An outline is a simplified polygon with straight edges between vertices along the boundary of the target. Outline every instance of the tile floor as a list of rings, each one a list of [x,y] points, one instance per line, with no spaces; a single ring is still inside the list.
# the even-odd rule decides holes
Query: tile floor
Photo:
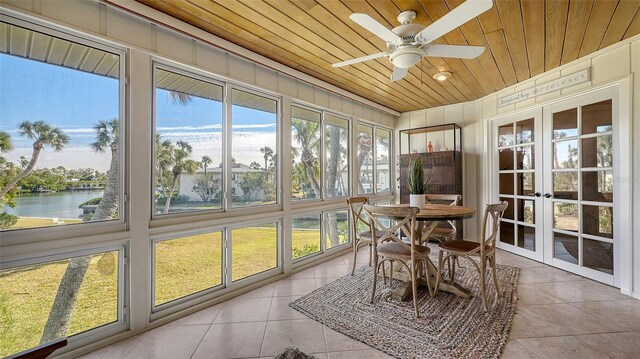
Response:
[[[194,358],[271,358],[287,346],[293,345],[322,359],[389,358],[385,354],[323,326],[288,307],[289,302],[348,273],[351,265],[351,255],[345,255],[258,289],[152,330],[85,355],[82,359]],[[513,322],[509,340],[504,349],[503,358],[640,358],[640,302],[620,294],[618,290],[501,250],[498,255],[499,263],[522,267],[518,291],[519,295],[518,308]],[[359,254],[358,263],[366,263],[367,249],[363,248]]]

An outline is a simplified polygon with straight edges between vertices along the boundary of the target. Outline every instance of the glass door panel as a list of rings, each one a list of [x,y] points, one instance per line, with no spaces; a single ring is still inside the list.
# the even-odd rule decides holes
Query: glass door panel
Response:
[[[494,160],[497,165],[497,172],[495,190],[500,201],[507,201],[508,207],[504,214],[500,228],[499,241],[500,247],[528,257],[542,260],[542,240],[541,231],[536,229],[536,223],[543,222],[536,210],[541,207],[535,204],[540,200],[541,176],[536,176],[536,170],[543,167],[535,162],[541,158],[536,152],[540,150],[541,146],[536,144],[536,140],[541,139],[541,111],[538,109],[505,118],[496,124],[495,131],[496,138]]]
[[[545,108],[545,123],[551,123],[549,129],[545,129],[545,141],[550,141],[552,149],[545,159],[545,182],[552,191],[545,194],[545,222],[551,223],[545,234],[545,262],[577,273],[581,275],[612,284],[614,271],[613,230],[614,208],[613,132],[612,103],[608,90],[577,99],[565,101]]]

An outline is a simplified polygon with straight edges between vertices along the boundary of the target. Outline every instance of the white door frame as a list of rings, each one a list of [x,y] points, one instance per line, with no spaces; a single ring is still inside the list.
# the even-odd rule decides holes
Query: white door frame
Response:
[[[615,203],[614,233],[616,238],[614,249],[614,279],[612,284],[620,289],[622,294],[631,295],[633,286],[632,208],[632,165],[633,156],[630,150],[632,145],[632,121],[631,117],[632,109],[632,75],[627,75],[603,84],[575,93],[506,113],[483,119],[483,128],[485,135],[485,140],[483,154],[486,164],[488,178],[484,186],[483,205],[497,200],[494,184],[495,180],[491,174],[496,165],[497,158],[493,155],[495,138],[493,132],[494,121],[510,116],[551,105],[571,99],[581,97],[611,87],[613,102],[612,115],[617,121],[617,128],[613,128],[614,154],[614,193],[618,193]]]

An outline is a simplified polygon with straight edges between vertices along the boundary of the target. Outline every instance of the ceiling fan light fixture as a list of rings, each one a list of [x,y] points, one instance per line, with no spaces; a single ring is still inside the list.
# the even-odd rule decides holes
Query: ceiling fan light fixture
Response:
[[[447,80],[452,74],[451,72],[445,71],[441,71],[443,72],[439,72],[434,75],[433,76],[434,79],[441,82]]]
[[[421,49],[411,48],[404,48],[396,51],[390,55],[390,60],[395,67],[403,68],[406,69],[411,67],[420,61],[424,53]]]

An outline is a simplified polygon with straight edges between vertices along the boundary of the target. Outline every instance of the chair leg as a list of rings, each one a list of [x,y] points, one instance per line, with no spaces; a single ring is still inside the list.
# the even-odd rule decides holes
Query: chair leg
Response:
[[[456,263],[458,259],[458,256],[456,255],[450,255],[449,254],[448,259],[451,263],[451,267],[450,278],[451,283],[455,283],[455,275]]]
[[[353,260],[351,276],[353,276],[355,271],[356,266],[357,250],[358,248],[357,241],[354,242],[353,253]]]
[[[430,279],[426,274],[428,271],[427,263],[427,259],[425,258],[424,257],[421,261],[422,266],[421,267],[421,276],[425,276],[426,278],[427,286],[429,293],[430,296],[433,297],[435,293],[431,285]]]
[[[393,260],[392,260],[388,263],[390,263],[390,267],[389,282],[389,284],[390,288],[393,284]]]
[[[486,289],[485,279],[486,265],[486,256],[485,258],[481,258],[480,263],[480,275],[481,289],[483,302],[484,310],[486,313],[488,310],[487,302]]]
[[[495,295],[496,303],[498,299],[500,291],[497,277],[496,262],[495,253],[490,257],[491,261],[492,269],[494,282],[495,290],[496,291]]]
[[[420,318],[419,308],[418,308],[417,287],[417,268],[416,263],[412,263],[411,274],[411,281],[413,298],[415,313],[416,318]]]
[[[372,243],[369,243],[369,266],[370,268],[372,264],[373,248]]]
[[[378,261],[378,257],[376,256],[373,260],[374,267],[373,276],[372,294],[371,295],[370,303],[373,303],[374,301],[377,279],[379,267]],[[384,264],[384,263],[385,262],[381,263]]]
[[[436,276],[436,280],[435,287],[433,291],[432,297],[436,295],[439,289],[439,284],[441,280],[444,266],[443,255],[443,251],[441,250],[439,251],[438,262],[438,268]]]
[[[383,282],[386,286],[387,283],[386,268],[384,263],[381,265],[382,269]]]

